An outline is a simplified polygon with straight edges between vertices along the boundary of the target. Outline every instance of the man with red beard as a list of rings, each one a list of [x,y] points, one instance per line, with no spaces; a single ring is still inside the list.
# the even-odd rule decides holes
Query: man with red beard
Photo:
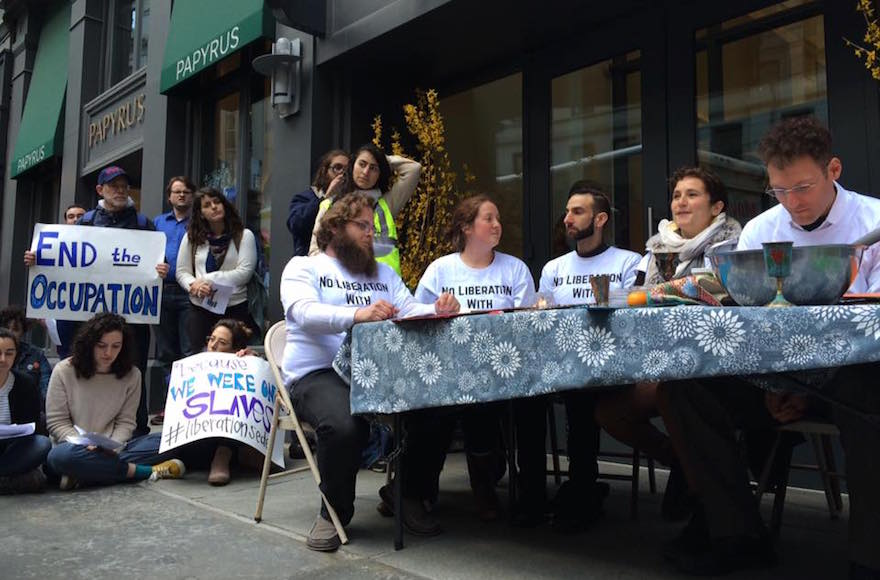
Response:
[[[384,320],[397,317],[458,312],[459,304],[452,295],[444,294],[432,305],[417,303],[399,277],[389,266],[375,262],[373,251],[374,223],[372,201],[361,193],[352,193],[335,202],[322,218],[316,240],[321,253],[313,256],[292,258],[283,272],[280,291],[287,322],[287,340],[283,360],[283,372],[297,415],[316,429],[318,453],[317,462],[322,481],[321,489],[345,526],[349,523],[354,512],[355,483],[363,449],[368,439],[369,425],[365,419],[350,415],[350,389],[330,366],[347,332],[355,323]],[[340,546],[340,539],[323,504],[309,535],[306,546],[317,551],[334,551]],[[422,515],[425,533],[438,529],[426,514],[412,513],[408,502],[407,520],[415,524]],[[419,502],[411,502],[413,510],[420,507]],[[407,451],[418,454],[413,448],[411,441]]]

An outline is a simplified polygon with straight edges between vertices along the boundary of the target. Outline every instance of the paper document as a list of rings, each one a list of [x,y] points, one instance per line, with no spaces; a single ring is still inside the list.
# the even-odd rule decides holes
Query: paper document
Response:
[[[96,433],[87,432],[74,424],[74,427],[79,435],[67,437],[67,440],[72,443],[85,446],[94,446],[112,452],[117,452],[123,448],[124,444],[103,435]]]
[[[217,314],[224,314],[226,310],[229,300],[234,291],[234,287],[212,282],[212,287],[213,291],[207,296],[203,297],[200,304],[202,308]]]
[[[35,423],[31,422],[32,423],[20,424],[16,424],[0,425],[0,439],[7,439],[35,434]]]

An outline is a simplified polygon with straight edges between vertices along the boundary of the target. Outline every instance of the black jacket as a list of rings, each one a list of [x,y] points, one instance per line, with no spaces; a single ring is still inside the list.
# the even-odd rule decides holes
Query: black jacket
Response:
[[[320,200],[315,194],[313,190],[310,188],[293,196],[290,203],[287,226],[293,237],[294,251],[294,256],[307,256],[315,222],[319,209]]]
[[[40,412],[42,404],[40,391],[36,383],[28,374],[13,369],[11,371],[14,376],[14,384],[8,396],[12,423],[21,424],[33,422],[37,424],[37,433],[45,433],[45,429],[40,420]]]

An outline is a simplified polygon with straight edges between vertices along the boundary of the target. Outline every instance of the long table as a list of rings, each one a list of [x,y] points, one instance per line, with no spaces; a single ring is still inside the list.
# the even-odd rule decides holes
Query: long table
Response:
[[[759,375],[830,368],[880,360],[880,305],[787,307],[783,308],[681,306],[657,308],[598,309],[584,307],[473,315],[440,320],[388,321],[356,325],[333,365],[351,384],[351,413],[393,414],[423,408],[505,400],[582,388],[591,388],[640,382],[729,375],[750,375],[760,383]]]

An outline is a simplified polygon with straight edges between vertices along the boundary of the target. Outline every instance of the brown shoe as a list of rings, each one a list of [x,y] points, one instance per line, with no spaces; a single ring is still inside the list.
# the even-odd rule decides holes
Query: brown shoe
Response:
[[[316,519],[311,529],[307,538],[307,547],[313,551],[331,552],[336,551],[341,545],[341,541],[333,523],[326,520],[319,514]]]
[[[402,501],[403,507],[403,527],[410,533],[417,536],[434,536],[440,534],[442,530],[435,517],[426,510],[422,501],[404,497]],[[387,512],[392,516],[394,503],[392,487],[390,484],[380,488],[379,493],[382,503],[377,508],[384,516]]]

